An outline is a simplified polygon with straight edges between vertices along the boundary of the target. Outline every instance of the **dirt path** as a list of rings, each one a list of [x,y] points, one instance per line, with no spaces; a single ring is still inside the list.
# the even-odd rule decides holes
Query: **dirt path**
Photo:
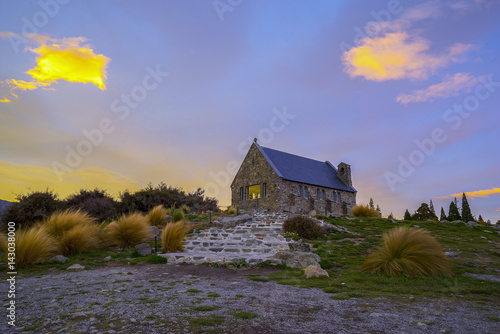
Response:
[[[109,266],[75,272],[65,271],[48,272],[41,275],[25,277],[18,275],[16,300],[17,310],[16,331],[8,327],[5,320],[0,324],[0,333],[14,333],[22,330],[29,333],[209,333],[483,333],[500,333],[499,311],[497,305],[486,305],[473,302],[452,300],[446,301],[417,297],[402,302],[385,299],[353,298],[349,300],[332,300],[331,295],[317,289],[304,289],[267,282],[251,281],[248,275],[259,275],[264,278],[273,270],[267,269],[233,270],[225,268],[212,268],[207,266],[138,264]],[[2,292],[7,291],[7,284],[2,280],[0,287]]]

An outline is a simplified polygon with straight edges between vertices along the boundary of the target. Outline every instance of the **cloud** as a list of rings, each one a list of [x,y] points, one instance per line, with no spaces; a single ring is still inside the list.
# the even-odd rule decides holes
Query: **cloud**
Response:
[[[433,2],[428,2],[407,10],[402,14],[400,18],[392,21],[379,23],[376,33],[372,32],[367,36],[360,40],[359,45],[344,52],[342,58],[345,71],[352,77],[362,77],[368,80],[377,81],[408,79],[417,80],[426,79],[438,69],[452,62],[461,62],[465,60],[464,54],[471,49],[471,45],[456,43],[440,54],[433,55],[428,52],[431,45],[430,41],[420,36],[421,30],[411,33],[410,28],[414,22],[430,19],[434,19],[439,16],[440,9]]]
[[[36,48],[28,48],[27,50],[37,54],[37,63],[35,67],[25,72],[32,77],[34,81],[28,81],[12,79],[0,82],[10,87],[10,95],[15,96],[13,91],[18,90],[33,90],[42,87],[47,87],[60,80],[64,80],[70,82],[91,83],[97,86],[102,90],[106,89],[105,82],[107,75],[106,68],[110,58],[100,54],[95,54],[91,46],[85,44],[86,39],[82,37],[70,38],[65,38],[58,40],[43,35],[34,34],[30,35],[31,40],[40,46]],[[0,37],[10,36],[8,32],[1,32]]]
[[[79,189],[87,189],[98,188],[105,189],[112,195],[116,196],[126,189],[133,190],[137,190],[141,187],[138,182],[130,178],[109,170],[101,168],[81,168],[65,174],[64,182],[59,182],[57,177],[52,169],[40,166],[17,164],[0,160],[0,199],[15,201],[16,194],[23,193],[29,190],[36,191],[44,190],[48,188],[53,190],[63,198],[75,192]]]
[[[482,198],[488,197],[491,195],[500,194],[500,188],[490,188],[492,189],[479,190],[471,192],[465,192],[466,196],[470,199],[474,199],[479,197]],[[445,195],[447,196],[435,197],[439,199],[444,199],[454,197],[461,197],[463,193],[455,193],[457,194]]]
[[[500,212],[500,208],[499,208],[494,211],[499,212]]]
[[[446,76],[444,80],[441,83],[430,86],[424,89],[412,91],[411,93],[399,95],[396,99],[399,102],[403,104],[431,101],[435,98],[444,98],[452,96],[456,96],[462,91],[468,92],[479,82],[472,75],[465,73],[458,73],[452,76]]]

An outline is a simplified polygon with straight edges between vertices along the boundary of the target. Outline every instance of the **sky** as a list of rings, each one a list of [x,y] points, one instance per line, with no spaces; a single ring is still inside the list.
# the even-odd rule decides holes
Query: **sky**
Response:
[[[222,205],[230,205],[230,184],[254,137],[263,146],[322,161],[350,164],[358,203],[367,203],[371,197],[385,216],[392,212],[398,218],[432,200],[438,214],[442,205],[447,213],[450,201],[466,192],[473,214],[495,222],[500,218],[500,65],[500,0],[410,1],[303,1],[277,0],[153,1],[43,0],[39,1],[0,1],[0,199],[12,201],[22,192],[52,189],[62,198],[81,189],[104,188],[112,195],[162,182],[191,191],[201,186]]]

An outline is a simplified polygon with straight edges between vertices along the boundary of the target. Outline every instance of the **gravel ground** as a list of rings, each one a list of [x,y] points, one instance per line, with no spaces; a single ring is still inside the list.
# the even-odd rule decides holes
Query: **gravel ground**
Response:
[[[305,289],[268,282],[251,281],[248,274],[266,276],[273,270],[269,269],[236,270],[189,265],[155,265],[151,264],[123,265],[116,264],[89,270],[73,271],[56,271],[24,277],[18,274],[16,284],[16,330],[3,321],[0,325],[0,333],[13,333],[21,331],[35,333],[223,333],[482,333],[500,333],[499,306],[469,301],[431,299],[418,296],[396,301],[383,298],[352,298],[348,300],[332,300],[331,295],[317,289]],[[7,291],[7,285],[5,280],[0,283],[1,291]]]

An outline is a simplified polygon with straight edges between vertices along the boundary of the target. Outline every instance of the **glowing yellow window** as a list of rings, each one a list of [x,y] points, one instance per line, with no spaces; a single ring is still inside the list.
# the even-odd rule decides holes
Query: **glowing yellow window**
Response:
[[[254,186],[249,186],[248,191],[248,198],[251,199],[260,198],[261,190],[261,186],[259,185],[252,185]]]

